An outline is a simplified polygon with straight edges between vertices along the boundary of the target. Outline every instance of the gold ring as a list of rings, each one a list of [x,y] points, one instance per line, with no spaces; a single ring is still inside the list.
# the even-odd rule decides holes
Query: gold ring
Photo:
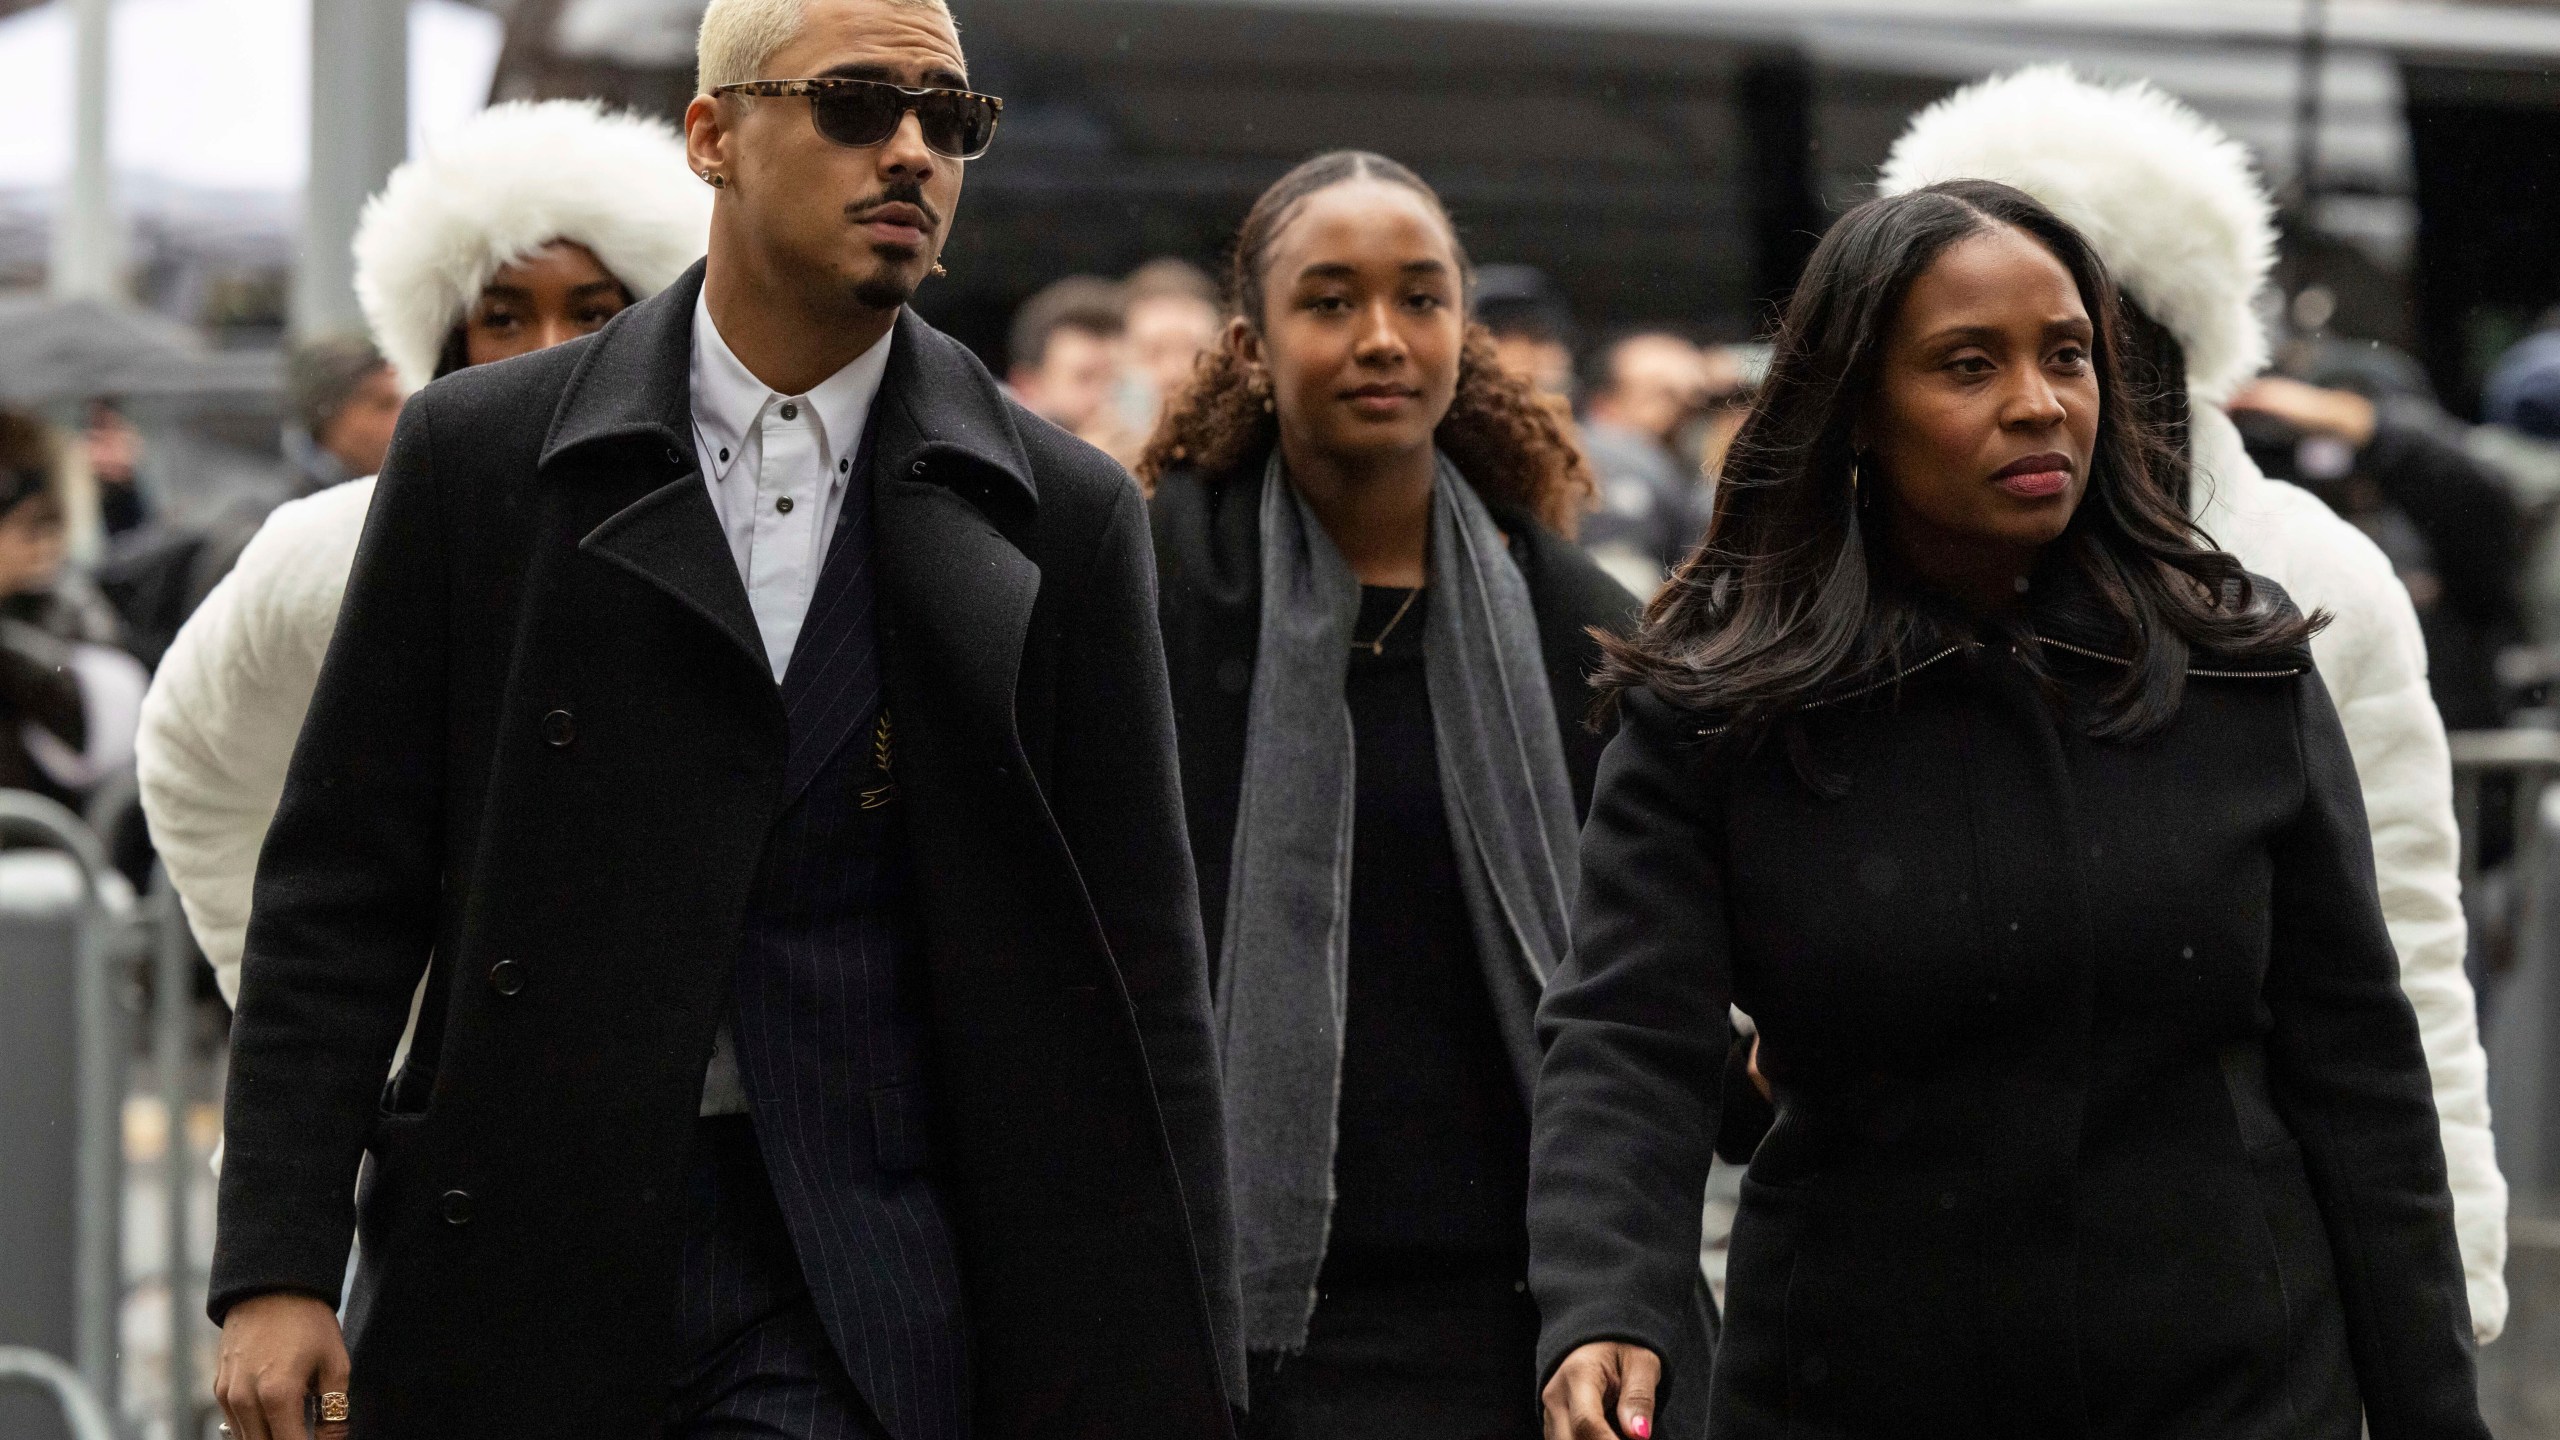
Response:
[[[319,1397],[320,1420],[325,1423],[341,1423],[349,1420],[349,1398],[345,1392],[330,1391],[322,1393]]]

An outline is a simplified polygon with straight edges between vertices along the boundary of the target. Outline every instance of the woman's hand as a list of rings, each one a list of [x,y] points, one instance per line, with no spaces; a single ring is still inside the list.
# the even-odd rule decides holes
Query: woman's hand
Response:
[[[1561,1364],[1543,1392],[1544,1440],[1650,1440],[1661,1371],[1660,1358],[1647,1348],[1632,1344],[1602,1341],[1579,1346]]]

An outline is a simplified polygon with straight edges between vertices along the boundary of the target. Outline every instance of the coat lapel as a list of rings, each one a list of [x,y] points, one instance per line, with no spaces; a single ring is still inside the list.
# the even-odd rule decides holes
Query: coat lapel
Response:
[[[1015,724],[1015,688],[1040,579],[1039,568],[1008,533],[1020,534],[1037,505],[1036,484],[1005,404],[988,373],[954,343],[909,314],[903,314],[875,416],[879,445],[873,470],[879,593],[891,681],[900,693],[933,692],[932,708],[956,720],[970,738],[997,741],[1009,758],[1022,750]]]
[[[616,478],[637,474],[657,481],[581,538],[578,549],[644,580],[711,624],[759,670],[769,675],[769,662],[741,579],[700,472],[692,440],[690,381],[693,312],[705,269],[699,261],[673,284],[615,318],[592,342],[562,395],[538,467],[546,477],[597,465]]]

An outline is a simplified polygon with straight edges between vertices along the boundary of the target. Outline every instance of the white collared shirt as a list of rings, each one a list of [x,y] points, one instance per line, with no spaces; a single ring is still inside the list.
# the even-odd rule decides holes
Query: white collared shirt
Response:
[[[894,330],[807,393],[788,397],[774,392],[741,363],[718,333],[703,298],[696,298],[691,365],[691,404],[697,459],[745,587],[776,683],[785,674],[844,501],[851,469],[885,374]]]
[[[754,376],[720,337],[703,298],[696,298],[689,389],[699,467],[745,587],[776,684],[785,675],[848,490],[850,472],[886,371],[894,330],[805,395],[781,396]],[[702,1115],[743,1113],[747,1108],[731,1027],[724,1021],[718,1029],[699,1107]]]

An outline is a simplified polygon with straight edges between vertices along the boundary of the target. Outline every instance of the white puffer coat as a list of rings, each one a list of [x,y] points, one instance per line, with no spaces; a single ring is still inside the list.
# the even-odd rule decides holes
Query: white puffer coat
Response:
[[[257,859],[283,791],[286,770],[332,635],[375,484],[370,478],[339,485],[278,507],[174,639],[143,701],[137,760],[142,800],[157,849],[226,1000],[235,1000]]]
[[[2313,642],[2316,662],[2336,704],[2357,768],[2373,839],[2380,898],[2431,1069],[2475,1331],[2484,1343],[2501,1333],[2509,1307],[2504,1278],[2508,1191],[2495,1156],[2473,988],[2463,968],[2467,932],[2458,879],[2459,836],[2453,811],[2450,760],[2445,731],[2428,689],[2425,653],[2413,607],[2388,560],[2369,538],[2310,493],[2261,474],[2223,411],[2198,404],[2192,418],[2197,522],[2248,569],[2280,583],[2304,611],[2326,610],[2333,620]]]

